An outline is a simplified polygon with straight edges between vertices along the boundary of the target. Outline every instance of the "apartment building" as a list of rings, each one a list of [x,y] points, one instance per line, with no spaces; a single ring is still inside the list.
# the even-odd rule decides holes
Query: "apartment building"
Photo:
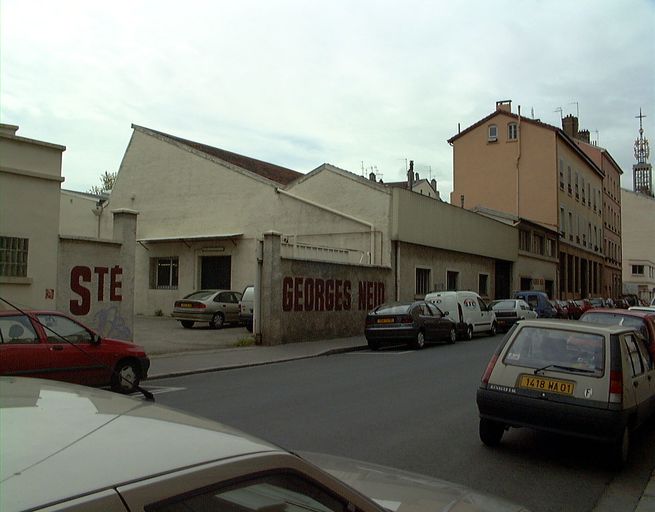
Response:
[[[531,269],[523,267],[522,272],[527,275],[518,276],[521,283],[534,289],[553,289],[552,295],[565,299],[600,295],[603,290],[602,281],[604,260],[603,249],[603,171],[564,130],[540,121],[523,117],[519,109],[518,113],[512,113],[511,100],[497,102],[495,111],[457,134],[448,141],[453,148],[453,168],[454,184],[450,202],[471,210],[485,208],[500,211],[558,233],[558,265],[556,281],[552,286],[544,276],[535,275]],[[553,249],[554,241],[533,239],[540,235],[538,230],[525,230],[521,244],[525,248],[537,248],[544,257]]]

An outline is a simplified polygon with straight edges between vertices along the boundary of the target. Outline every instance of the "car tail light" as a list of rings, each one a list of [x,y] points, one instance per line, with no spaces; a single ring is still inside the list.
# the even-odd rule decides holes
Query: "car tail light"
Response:
[[[489,379],[494,367],[498,359],[498,354],[494,354],[488,364],[482,377],[482,383],[486,385],[487,384],[488,384]]]
[[[610,395],[609,399],[610,403],[621,403],[623,396],[623,385],[622,372],[611,370],[610,373]]]

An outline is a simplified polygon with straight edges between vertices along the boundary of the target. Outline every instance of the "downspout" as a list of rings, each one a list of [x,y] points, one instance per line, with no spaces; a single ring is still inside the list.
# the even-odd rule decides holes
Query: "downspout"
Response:
[[[519,104],[518,109],[517,137],[518,140],[517,143],[516,172],[516,179],[517,201],[517,218],[520,218],[520,178],[519,173],[520,169],[521,149],[521,126],[520,128],[521,120],[521,107]]]
[[[369,264],[372,265],[375,260],[374,256],[375,250],[375,233],[373,224],[363,220],[331,208],[327,207],[305,198],[297,196],[277,187],[275,188],[276,192],[289,197],[339,216],[367,226],[370,230],[370,243]]]
[[[92,211],[97,218],[97,238],[100,239],[101,227],[101,218],[105,208],[107,204],[107,199],[99,199],[96,203],[95,207]]]

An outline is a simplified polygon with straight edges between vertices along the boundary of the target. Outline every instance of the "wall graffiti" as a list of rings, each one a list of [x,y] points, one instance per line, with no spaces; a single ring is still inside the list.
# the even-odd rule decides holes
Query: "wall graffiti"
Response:
[[[105,308],[95,313],[94,318],[94,324],[98,333],[102,336],[126,340],[132,340],[132,332],[128,326],[124,317],[120,313],[118,306],[113,305]]]

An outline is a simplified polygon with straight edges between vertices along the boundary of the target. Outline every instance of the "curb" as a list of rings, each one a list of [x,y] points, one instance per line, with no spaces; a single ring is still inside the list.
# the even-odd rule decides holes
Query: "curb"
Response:
[[[348,347],[341,348],[327,349],[321,352],[313,354],[283,357],[278,359],[273,359],[264,361],[237,363],[231,365],[227,365],[186,370],[174,371],[152,375],[149,375],[145,382],[167,378],[179,377],[189,375],[245,368],[285,362],[297,360],[307,359],[336,354],[364,350],[369,347],[365,345],[360,346]]]

